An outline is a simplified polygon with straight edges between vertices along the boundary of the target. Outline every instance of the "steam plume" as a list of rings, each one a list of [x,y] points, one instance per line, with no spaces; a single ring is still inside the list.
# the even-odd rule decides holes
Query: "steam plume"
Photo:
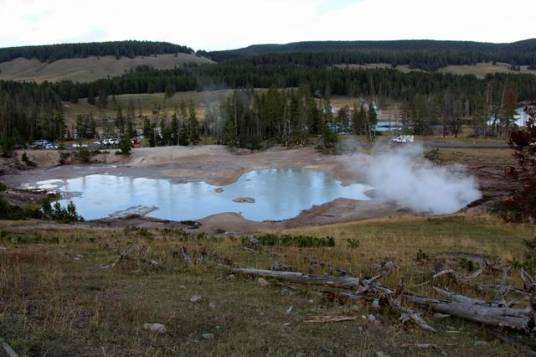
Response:
[[[375,189],[378,198],[386,200],[394,201],[401,206],[420,213],[447,214],[453,213],[463,208],[472,202],[482,197],[475,179],[463,172],[460,166],[437,167],[423,157],[423,150],[421,146],[414,145],[402,148],[385,150],[371,157],[367,175],[368,181]]]

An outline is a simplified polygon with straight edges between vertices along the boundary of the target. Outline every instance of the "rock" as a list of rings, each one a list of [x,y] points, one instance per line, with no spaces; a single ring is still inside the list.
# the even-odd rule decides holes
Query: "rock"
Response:
[[[216,188],[214,191],[217,193],[223,193],[224,191],[224,189],[222,188]]]
[[[374,299],[373,303],[372,304],[371,308],[375,310],[379,310],[380,308],[380,304],[379,299]]]
[[[250,246],[254,246],[254,247],[259,245],[259,242],[257,238],[253,236],[249,236],[248,238],[247,236],[247,244]]]
[[[379,352],[376,352],[375,356],[378,357],[390,357],[389,355],[381,351],[377,351]]]
[[[291,306],[287,309],[286,314],[290,314],[293,310],[293,306]]]
[[[0,250],[7,250],[7,248],[3,246],[0,246]]]
[[[229,274],[228,276],[227,274],[226,280],[236,280],[236,276],[233,274]]]
[[[371,314],[370,313],[367,317],[367,320],[370,322],[375,322],[377,320],[375,316]]]
[[[213,339],[214,339],[215,335],[214,337],[214,334],[210,333],[203,333],[202,336],[202,338],[206,340]]]
[[[271,284],[265,279],[263,278],[258,278],[257,281],[258,285],[262,287],[266,287],[267,286]]]
[[[209,308],[214,309],[216,309],[216,304],[214,302],[210,302],[209,304]]]
[[[233,202],[238,203],[245,203],[252,204],[256,203],[256,200],[254,198],[248,197],[238,197],[234,199],[233,198]]]
[[[202,298],[202,297],[198,295],[193,295],[195,296],[192,296],[190,300],[192,303],[196,303],[200,301]]]
[[[157,323],[145,323],[143,326],[144,329],[153,332],[157,333],[164,334],[167,332],[166,328],[163,324]]]

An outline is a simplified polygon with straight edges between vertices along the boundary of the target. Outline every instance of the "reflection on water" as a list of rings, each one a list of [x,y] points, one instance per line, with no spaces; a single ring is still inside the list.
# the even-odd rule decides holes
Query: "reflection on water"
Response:
[[[53,180],[38,182],[37,186],[46,187],[54,186],[62,192],[77,192],[81,194],[60,202],[65,205],[71,199],[76,205],[79,213],[87,220],[107,217],[115,212],[136,206],[159,207],[147,216],[172,220],[196,220],[212,215],[227,212],[241,213],[245,218],[256,221],[289,219],[297,216],[303,210],[341,198],[360,200],[368,200],[364,192],[371,190],[370,186],[359,184],[344,186],[332,176],[323,172],[304,169],[271,169],[254,171],[244,174],[233,184],[223,187],[223,192],[215,192],[218,187],[202,182],[177,183],[166,179],[137,178],[109,175],[92,175],[65,180]],[[232,200],[239,197],[250,197],[255,199],[255,203],[237,203]]]

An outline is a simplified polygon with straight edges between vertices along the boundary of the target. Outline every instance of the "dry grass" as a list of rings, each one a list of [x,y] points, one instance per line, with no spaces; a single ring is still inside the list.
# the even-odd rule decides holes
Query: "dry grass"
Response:
[[[167,99],[164,93],[144,94],[128,94],[115,96],[116,103],[121,106],[124,112],[131,104],[135,109],[135,114],[137,118],[141,114],[150,118],[156,113],[167,116],[169,119],[173,113],[178,112],[181,102],[187,103],[192,102],[196,103],[197,109],[198,117],[203,120],[208,106],[220,103],[221,100],[232,94],[232,90],[219,90],[217,91],[207,91],[199,92],[193,91],[176,93],[173,97]],[[77,115],[86,115],[90,113],[94,114],[95,118],[115,118],[116,114],[116,107],[112,102],[112,98],[110,98],[108,107],[103,109],[87,103],[87,99],[82,99],[76,104],[65,102],[64,106],[66,121],[70,126],[74,125]],[[138,127],[142,127],[141,119],[138,118]]]
[[[448,355],[514,355],[515,351],[493,339],[480,327],[454,319],[437,323],[427,316],[441,332],[437,334],[425,333],[411,326],[402,327],[390,311],[373,312],[363,305],[339,306],[323,300],[315,289],[285,286],[273,282],[267,287],[261,287],[253,281],[238,277],[230,281],[219,263],[268,269],[275,262],[300,270],[317,274],[342,270],[360,275],[374,271],[375,265],[388,259],[396,262],[402,269],[384,282],[392,287],[403,275],[411,286],[430,278],[434,257],[448,251],[497,255],[505,261],[522,255],[521,240],[534,236],[534,227],[506,225],[490,217],[473,218],[456,216],[434,218],[410,217],[292,230],[292,234],[332,235],[337,240],[334,248],[261,247],[255,254],[244,249],[239,239],[188,236],[179,231],[107,229],[48,225],[36,230],[32,222],[0,222],[1,236],[0,245],[8,249],[0,251],[0,329],[2,336],[22,355],[277,355],[345,355],[368,356],[380,351],[390,354],[436,355],[438,351],[405,349],[401,346],[422,343],[435,343]],[[306,316],[341,315],[359,316],[359,320],[341,324],[308,324],[303,322]],[[165,323],[168,333],[160,335],[143,330],[143,323]],[[178,252],[185,246],[194,259],[194,266],[185,265]],[[130,247],[130,254],[112,269],[103,269],[102,265],[108,265]],[[429,262],[417,262],[416,255],[419,248],[431,258]],[[370,323],[360,317],[374,313],[381,322]],[[359,240],[359,247],[350,248],[347,239]],[[190,302],[192,295],[201,295],[201,301],[195,304]],[[205,333],[213,334],[213,338],[202,338]]]
[[[383,63],[372,63],[370,64],[346,64],[336,65],[336,67],[346,69],[360,70],[375,69],[391,69],[393,68],[391,64]],[[416,72],[421,72],[424,70],[412,68],[408,65],[397,65],[396,69],[404,73],[408,73],[418,71]]]
[[[529,70],[527,66],[521,66],[520,71],[513,71],[510,65],[506,63],[479,63],[475,65],[451,65],[437,70],[442,73],[449,73],[459,75],[474,75],[480,78],[484,78],[488,74],[502,73],[515,74],[531,74],[536,75],[536,70]]]
[[[488,74],[500,73],[519,74],[532,74],[536,75],[536,70],[529,70],[527,66],[521,66],[520,71],[512,71],[510,64],[504,63],[479,63],[475,65],[451,65],[438,69],[438,73],[447,73],[459,75],[474,75],[480,78],[484,78]],[[366,64],[362,65],[358,64],[353,64],[347,65],[345,64],[337,65],[335,67],[359,70],[360,69],[392,69],[392,65],[385,63],[378,63],[374,64]],[[419,71],[424,72],[424,70],[410,68],[409,65],[400,65],[395,68],[404,73],[408,73],[414,71]]]
[[[46,81],[53,82],[65,80],[71,80],[75,82],[88,82],[103,78],[121,75],[136,67],[143,65],[147,65],[159,69],[172,69],[187,63],[210,63],[212,62],[208,59],[189,54],[180,53],[178,54],[164,54],[160,55],[130,58],[124,57],[117,59],[113,56],[93,57],[68,59],[64,59],[49,63],[44,63],[36,59],[28,60],[30,59],[19,58],[6,62],[0,63],[0,80],[32,81],[41,82]]]

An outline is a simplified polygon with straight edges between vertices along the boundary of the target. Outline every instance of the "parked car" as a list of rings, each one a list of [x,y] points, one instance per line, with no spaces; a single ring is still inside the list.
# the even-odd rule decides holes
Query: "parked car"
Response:
[[[392,140],[393,143],[399,144],[403,144],[414,143],[415,140],[414,135],[400,135],[402,136],[394,137]]]
[[[36,140],[34,141],[33,141],[30,147],[32,149],[43,149],[48,145],[51,143],[47,140]]]

